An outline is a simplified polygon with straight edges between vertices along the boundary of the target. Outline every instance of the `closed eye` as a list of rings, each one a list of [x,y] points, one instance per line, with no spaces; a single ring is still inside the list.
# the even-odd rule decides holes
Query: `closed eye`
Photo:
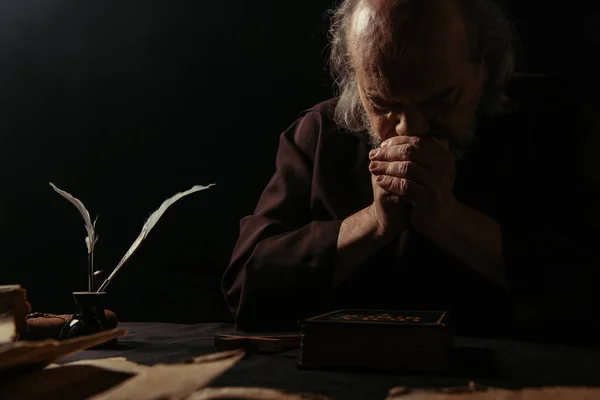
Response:
[[[381,107],[377,105],[371,101],[369,101],[370,107],[378,114],[385,114],[389,112],[390,111],[385,108]]]
[[[457,89],[453,91],[453,92],[429,102],[426,104],[428,108],[433,109],[439,109],[443,110],[452,108],[457,102],[459,97]]]

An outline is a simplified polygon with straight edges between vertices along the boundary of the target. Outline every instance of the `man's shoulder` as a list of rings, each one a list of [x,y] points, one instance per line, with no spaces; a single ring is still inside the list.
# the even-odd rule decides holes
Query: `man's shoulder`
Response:
[[[337,98],[332,98],[316,104],[311,107],[304,110],[300,113],[300,117],[311,116],[318,116],[328,123],[332,123],[335,124],[334,116],[335,112],[335,108],[337,103]]]
[[[488,116],[483,120],[489,120],[492,124],[485,124],[486,129],[497,130],[506,130],[513,133],[513,138],[518,137],[522,140],[536,143],[542,140],[546,140],[554,135],[560,136],[560,132],[579,117],[580,100],[577,95],[576,89],[571,80],[561,75],[524,73],[515,75],[506,88],[506,92],[509,102],[506,112],[493,116]],[[493,135],[502,140],[504,135],[497,136],[498,131]]]
[[[317,142],[321,140],[325,137],[330,137],[340,132],[340,130],[334,119],[335,107],[338,100],[334,98],[323,101],[303,110],[298,114],[295,123],[282,135],[287,136],[295,143],[310,147],[315,147]]]
[[[576,93],[576,89],[571,79],[563,75],[555,74],[520,73],[515,75],[509,84],[507,90],[508,95],[516,104],[518,109],[525,111],[539,113],[553,113],[560,112],[570,108],[576,104],[578,100]]]
[[[315,154],[319,151],[328,151],[348,145],[353,144],[358,140],[362,139],[360,133],[348,131],[336,123],[334,116],[337,103],[337,98],[332,98],[315,104],[311,107],[305,109],[299,113],[296,120],[282,135],[282,139],[290,143],[297,147],[307,154]]]

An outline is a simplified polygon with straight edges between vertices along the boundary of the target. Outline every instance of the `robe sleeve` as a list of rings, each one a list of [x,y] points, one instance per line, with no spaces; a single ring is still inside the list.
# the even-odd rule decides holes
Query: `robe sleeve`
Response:
[[[322,114],[309,110],[281,135],[276,160],[276,171],[261,195],[254,213],[240,221],[240,234],[222,282],[222,289],[238,329],[247,330],[284,329],[297,327],[298,320],[319,313],[328,302],[333,290],[333,266],[341,220],[320,221],[313,218],[311,211],[311,189],[315,155],[324,124]]]

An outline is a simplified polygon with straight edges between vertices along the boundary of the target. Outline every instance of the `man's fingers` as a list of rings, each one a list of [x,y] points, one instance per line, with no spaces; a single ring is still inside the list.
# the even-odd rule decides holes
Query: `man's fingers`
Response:
[[[382,142],[380,147],[383,148],[390,146],[406,144],[418,145],[419,143],[423,141],[424,137],[412,136],[395,136]]]
[[[426,189],[420,184],[410,180],[402,178],[394,177],[387,175],[379,175],[376,179],[376,183],[383,189],[396,195],[409,198],[415,200],[422,198]]]
[[[422,166],[416,163],[410,161],[390,162],[373,161],[369,166],[370,172],[374,175],[388,175],[394,177],[407,179],[411,181],[414,181],[427,188],[434,188],[435,184],[431,172]]]
[[[446,148],[447,139],[443,139],[438,137],[432,136],[394,136],[382,142],[380,147],[384,148],[387,147],[396,145],[409,144],[415,145],[419,147],[431,146],[435,148]]]
[[[439,143],[434,142],[432,139],[413,137],[404,137],[398,136],[396,140],[389,139],[390,143],[397,143],[372,150],[369,154],[370,161],[413,161],[429,169],[433,169],[452,161],[453,157],[451,153]]]
[[[411,144],[401,144],[403,145],[398,145],[372,150],[369,155],[371,161],[386,161],[390,162],[395,161],[411,161],[422,165],[430,169],[434,161],[431,160],[432,156],[415,145]]]

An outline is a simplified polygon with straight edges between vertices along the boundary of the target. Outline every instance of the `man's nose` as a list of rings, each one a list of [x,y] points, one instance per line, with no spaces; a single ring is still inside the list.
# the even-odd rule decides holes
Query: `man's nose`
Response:
[[[429,132],[430,128],[428,120],[424,114],[418,110],[414,109],[406,109],[396,115],[396,127],[395,125],[396,134],[400,136],[424,136]]]

